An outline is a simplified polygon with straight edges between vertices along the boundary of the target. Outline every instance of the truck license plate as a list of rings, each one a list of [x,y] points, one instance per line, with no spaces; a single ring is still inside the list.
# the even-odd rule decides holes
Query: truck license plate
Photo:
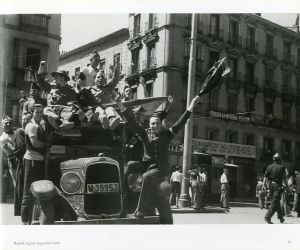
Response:
[[[119,184],[117,183],[100,183],[96,184],[87,184],[87,192],[89,193],[100,192],[98,193],[115,192],[119,192]]]

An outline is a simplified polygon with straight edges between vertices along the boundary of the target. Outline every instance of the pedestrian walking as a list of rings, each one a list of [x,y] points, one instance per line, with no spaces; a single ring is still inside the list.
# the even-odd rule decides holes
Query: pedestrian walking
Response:
[[[258,177],[258,182],[256,186],[256,196],[258,200],[259,204],[259,206],[261,209],[265,208],[265,199],[266,193],[263,187],[263,177]]]
[[[294,172],[295,176],[294,174],[294,184],[293,189],[294,187],[293,193],[294,191],[294,197],[292,211],[296,212],[296,208],[298,200],[297,189],[297,175],[299,175],[299,173],[296,169]]]
[[[230,188],[228,178],[228,170],[227,168],[223,168],[223,173],[220,178],[221,188],[221,196],[220,200],[221,204],[221,207],[223,207],[225,211],[225,213],[228,213],[229,211],[229,190]]]
[[[277,212],[280,223],[284,223],[284,215],[280,205],[280,201],[283,190],[283,184],[285,185],[287,189],[287,193],[290,193],[290,190],[287,181],[284,167],[280,163],[281,161],[279,153],[275,153],[273,157],[273,163],[268,166],[266,170],[264,176],[263,183],[264,189],[268,180],[270,183],[270,190],[271,204],[265,216],[265,220],[268,224],[272,224],[271,219],[275,212]]]
[[[176,169],[172,174],[170,179],[171,189],[170,200],[169,198],[170,207],[172,204],[173,199],[175,196],[175,204],[177,208],[179,207],[178,204],[178,202],[181,190],[181,186],[183,177],[183,175],[181,172],[181,167],[177,165],[176,168]]]

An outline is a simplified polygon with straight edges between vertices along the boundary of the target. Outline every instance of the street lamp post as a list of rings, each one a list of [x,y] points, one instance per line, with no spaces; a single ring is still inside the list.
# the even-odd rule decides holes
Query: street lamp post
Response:
[[[192,141],[193,121],[191,116],[187,122],[185,126],[184,139],[183,162],[183,167],[182,172],[184,177],[182,183],[181,190],[181,194],[179,199],[178,204],[180,208],[189,207],[190,205],[190,199],[188,189],[189,191],[188,184],[188,171],[191,165],[192,145]],[[195,61],[197,37],[197,20],[198,14],[192,14],[191,39],[191,44],[189,64],[188,80],[187,101],[187,108],[191,101],[194,96],[195,68]]]

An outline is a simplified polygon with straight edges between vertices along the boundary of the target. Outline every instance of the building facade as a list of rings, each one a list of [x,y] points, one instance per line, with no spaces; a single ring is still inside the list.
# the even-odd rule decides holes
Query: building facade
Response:
[[[110,65],[114,65],[114,63],[119,63],[122,67],[122,73],[126,74],[125,70],[127,63],[127,49],[126,42],[129,38],[129,34],[128,29],[121,29],[117,31],[106,36],[100,38],[95,41],[89,43],[75,49],[59,56],[59,70],[66,70],[69,74],[70,77],[75,76],[77,72],[82,71],[90,62],[90,58],[93,51],[98,51],[100,55],[100,62],[99,69],[104,71],[107,77],[110,71],[109,69]]]
[[[291,170],[299,165],[300,149],[300,34],[285,28],[253,14],[198,14],[195,89],[195,94],[205,78],[205,74],[211,67],[215,61],[226,56],[229,60],[231,71],[230,76],[222,81],[214,91],[204,96],[201,103],[194,112],[193,125],[193,151],[205,151],[213,154],[215,161],[211,169],[211,193],[219,194],[219,179],[224,161],[228,163],[229,168],[232,196],[238,198],[254,198],[256,177],[264,172],[265,166],[271,162],[274,151],[281,153],[285,166]],[[186,109],[187,84],[190,50],[191,14],[137,14],[129,14],[129,25],[130,37],[128,41],[128,61],[127,80],[134,90],[139,88],[139,76],[144,76],[149,96],[162,96],[173,95],[175,101],[167,121],[171,123]],[[171,147],[170,164],[182,164],[182,153],[183,133],[176,137]]]
[[[21,113],[19,101],[20,97],[20,91],[23,90],[28,98],[31,81],[34,81],[34,76],[38,69],[41,60],[47,61],[48,67],[48,71],[56,71],[58,66],[59,47],[61,40],[61,15],[55,14],[16,14],[14,15],[0,15],[0,35],[1,39],[0,52],[0,81],[1,105],[1,114],[4,112],[12,116],[15,126],[20,126],[20,119]]]

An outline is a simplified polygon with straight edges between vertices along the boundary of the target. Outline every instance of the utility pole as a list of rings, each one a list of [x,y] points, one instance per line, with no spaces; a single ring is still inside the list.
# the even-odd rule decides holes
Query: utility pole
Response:
[[[189,207],[190,205],[189,188],[188,171],[191,167],[192,145],[193,121],[191,116],[188,120],[185,126],[184,139],[183,162],[183,167],[182,172],[184,177],[182,181],[181,193],[178,204],[180,208]],[[197,37],[197,21],[198,15],[194,13],[192,14],[191,37],[190,53],[189,66],[188,78],[187,101],[187,107],[188,107],[195,94],[195,72],[196,64],[195,57],[196,53]]]

